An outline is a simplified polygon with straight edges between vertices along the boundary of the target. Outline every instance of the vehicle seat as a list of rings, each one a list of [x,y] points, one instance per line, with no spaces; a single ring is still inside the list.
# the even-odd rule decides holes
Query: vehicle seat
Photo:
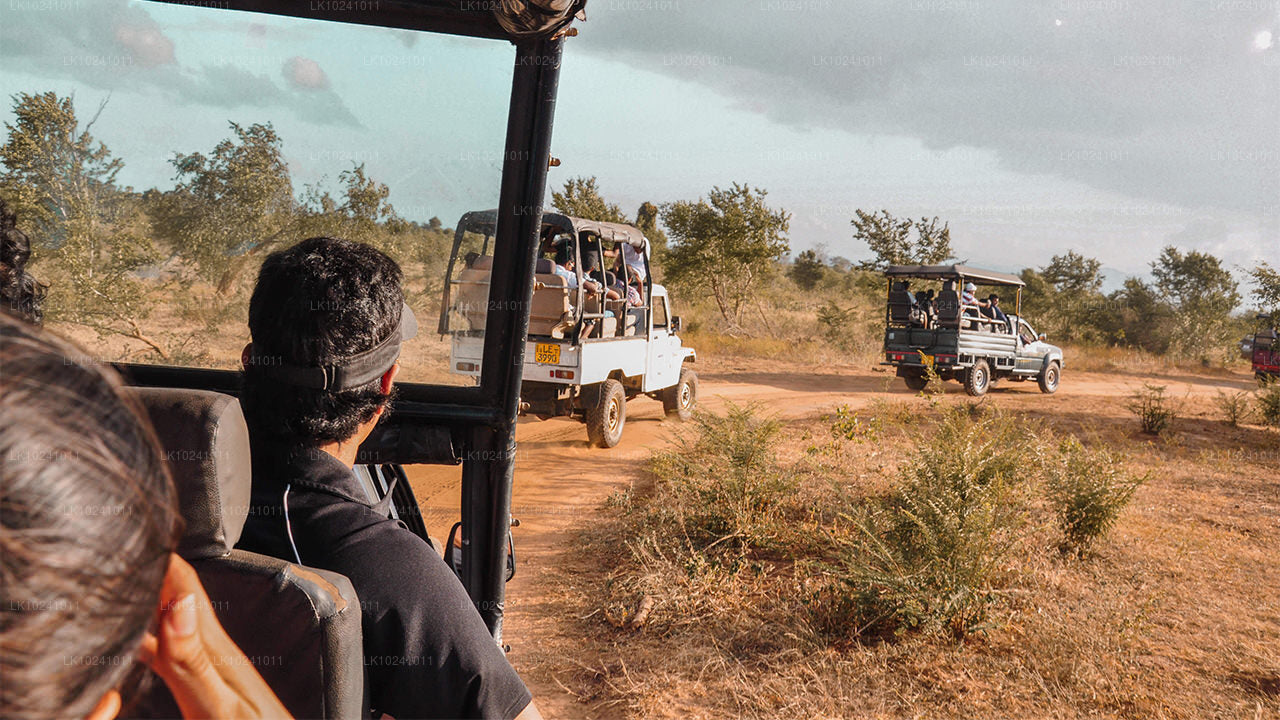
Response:
[[[142,388],[137,392],[155,427],[177,489],[181,512],[186,522],[178,552],[196,568],[221,623],[295,718],[355,718],[367,715],[364,676],[360,602],[348,579],[338,574],[297,565],[263,555],[234,549],[246,520],[250,501],[251,475],[249,436],[238,401],[227,394],[196,390]],[[140,705],[136,717],[180,717],[180,713],[163,683],[156,681]]]
[[[543,261],[549,264],[552,261],[539,259],[538,271],[535,275],[535,283],[530,313],[528,335],[563,337],[565,326],[562,322],[567,313],[572,313],[571,294],[567,279],[549,271],[544,273],[541,269]]]
[[[890,322],[895,325],[901,325],[905,326],[910,324],[912,307],[910,294],[901,281],[893,282],[889,295]]]
[[[472,265],[459,271],[455,286],[454,310],[468,323],[470,330],[483,330],[485,326],[489,297],[491,269],[493,260],[492,256],[481,256],[474,261]]]
[[[960,299],[956,289],[956,282],[948,280],[944,282],[942,289],[935,299],[934,306],[939,326],[952,327],[958,326],[961,313]]]

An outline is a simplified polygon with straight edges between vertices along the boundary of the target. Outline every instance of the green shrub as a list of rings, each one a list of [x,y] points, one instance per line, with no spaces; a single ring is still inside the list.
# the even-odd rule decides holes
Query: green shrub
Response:
[[[1250,403],[1250,393],[1244,391],[1229,393],[1218,391],[1215,401],[1229,426],[1235,427],[1248,418],[1252,413],[1252,407]]]
[[[678,532],[688,537],[695,549],[732,541],[733,545],[769,546],[777,538],[783,507],[795,486],[793,475],[777,465],[775,449],[782,426],[777,420],[760,417],[756,408],[730,405],[724,415],[704,413],[695,416],[692,432],[684,435],[673,449],[657,454],[651,462],[651,469],[659,480],[661,499],[655,506],[667,514]]]
[[[1146,477],[1132,478],[1125,469],[1120,455],[1106,450],[1085,448],[1074,436],[1060,443],[1057,457],[1048,464],[1046,490],[1064,535],[1063,550],[1083,554],[1091,544],[1112,528],[1121,510],[1128,504],[1137,488],[1145,481]]]
[[[837,408],[835,417],[832,422],[830,430],[833,438],[854,441],[869,440],[875,442],[879,437],[883,424],[883,420],[879,415],[873,414],[867,418],[862,417],[846,405],[842,405]]]
[[[1280,427],[1280,382],[1273,380],[1261,382],[1256,398],[1259,414],[1267,425]]]
[[[1031,428],[990,411],[977,415],[955,409],[947,411],[933,432],[922,434],[893,496],[847,515],[847,534],[835,536],[840,557],[828,571],[830,583],[818,591],[821,597],[814,605],[819,630],[867,638],[886,637],[915,629],[944,632],[960,638],[983,625],[996,594],[999,566],[1016,539],[1024,512],[1023,480],[1040,472],[1040,443]]]
[[[1155,435],[1160,435],[1177,416],[1177,408],[1165,394],[1166,387],[1144,383],[1143,388],[1134,392],[1127,407],[1140,418],[1143,433]]]

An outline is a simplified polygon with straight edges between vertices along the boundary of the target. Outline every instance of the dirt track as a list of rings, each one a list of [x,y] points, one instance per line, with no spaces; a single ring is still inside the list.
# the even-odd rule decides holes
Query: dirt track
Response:
[[[512,515],[522,523],[514,532],[520,570],[508,587],[506,639],[513,647],[511,658],[516,667],[552,646],[564,646],[554,640],[557,627],[551,602],[541,588],[552,576],[550,570],[570,553],[575,529],[584,527],[608,495],[637,481],[651,452],[669,442],[677,423],[663,420],[661,404],[644,397],[628,403],[628,416],[622,444],[611,451],[589,448],[583,424],[565,419],[521,421]],[[747,361],[699,365],[701,407],[716,410],[728,403],[755,404],[785,420],[828,414],[841,403],[858,409],[876,398],[921,402],[892,374],[857,368],[778,372],[775,362]],[[1209,411],[1207,401],[1219,390],[1244,390],[1252,387],[1252,377],[1242,372],[1227,376],[1171,374],[1156,377],[1135,373],[1075,373],[1067,368],[1058,394],[1043,396],[1034,382],[1000,382],[984,400],[1012,410],[1066,415],[1085,433],[1097,416],[1129,416],[1124,399],[1146,381],[1165,386],[1170,397],[1184,404],[1186,417]],[[460,469],[419,466],[408,470],[432,536],[445,537],[459,510]],[[587,710],[552,679],[525,675],[546,717],[587,717]],[[958,382],[946,385],[948,397],[965,397]]]

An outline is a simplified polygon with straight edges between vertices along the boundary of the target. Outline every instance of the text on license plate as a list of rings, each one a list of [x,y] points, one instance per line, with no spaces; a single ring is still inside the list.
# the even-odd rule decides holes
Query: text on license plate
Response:
[[[535,349],[535,362],[542,364],[556,364],[560,363],[561,346],[557,344],[549,343],[538,343]]]

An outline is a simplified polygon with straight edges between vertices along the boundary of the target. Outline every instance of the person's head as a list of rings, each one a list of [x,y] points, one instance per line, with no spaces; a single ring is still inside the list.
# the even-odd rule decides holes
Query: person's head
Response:
[[[935,290],[931,288],[927,290],[926,294],[926,298],[932,300],[935,296]]]
[[[964,286],[964,291],[967,292],[972,293],[977,290],[977,286],[971,282],[967,282]]]
[[[157,442],[141,408],[110,369],[85,358],[84,353],[37,328],[0,314],[0,537],[0,603],[0,717],[16,719],[111,717],[145,670],[134,658],[157,609],[163,578],[182,529],[176,496]]]
[[[993,293],[993,294],[989,295],[988,300],[992,305],[998,305],[1000,299],[998,295]]]
[[[472,268],[480,256],[479,252],[469,251],[464,256],[464,266],[467,268]]]
[[[328,237],[315,237],[266,257],[250,300],[249,321],[252,342],[244,352],[242,407],[250,430],[256,435],[310,447],[351,440],[359,429],[379,417],[390,400],[400,339],[403,303],[401,268],[389,257],[368,245]],[[335,376],[332,369],[358,367],[365,371],[344,379],[364,379],[355,387]],[[417,326],[410,313],[404,322]]]
[[[572,270],[575,264],[573,248],[568,243],[563,243],[556,246],[555,263],[567,269]]]

